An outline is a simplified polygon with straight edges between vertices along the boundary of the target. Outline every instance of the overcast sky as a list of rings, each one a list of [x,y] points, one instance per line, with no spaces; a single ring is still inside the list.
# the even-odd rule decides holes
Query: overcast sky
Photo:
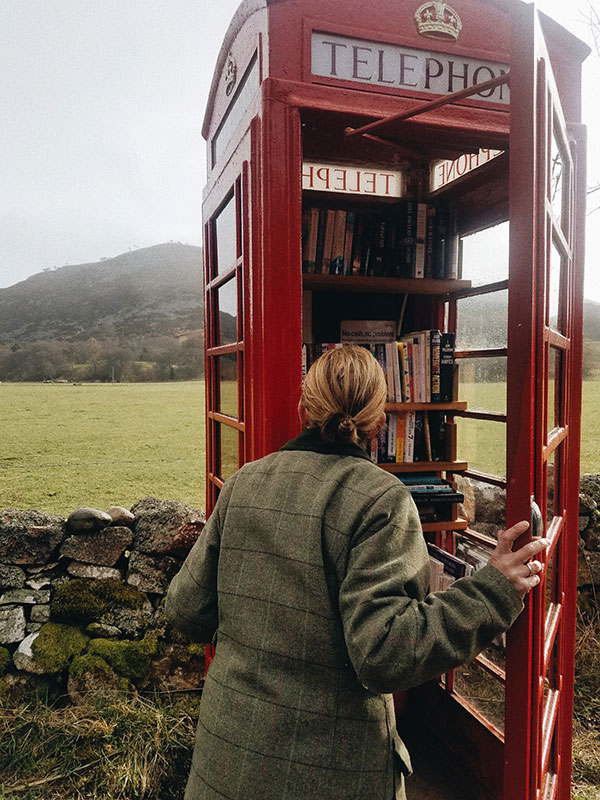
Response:
[[[9,286],[44,268],[99,260],[136,248],[171,240],[201,244],[201,199],[205,178],[205,145],[200,128],[219,46],[239,0],[29,0],[0,0],[0,51],[2,55],[0,149],[0,287]],[[600,134],[597,89],[600,84],[600,58],[594,54],[588,60],[584,114],[593,144]],[[582,38],[590,39],[582,22],[587,0],[573,6],[562,0],[539,0],[538,6]],[[595,276],[595,253],[600,254],[600,211],[589,216],[586,296],[600,302],[600,277]],[[600,183],[600,160],[590,147],[589,184]],[[600,193],[591,196],[591,208],[600,203]]]

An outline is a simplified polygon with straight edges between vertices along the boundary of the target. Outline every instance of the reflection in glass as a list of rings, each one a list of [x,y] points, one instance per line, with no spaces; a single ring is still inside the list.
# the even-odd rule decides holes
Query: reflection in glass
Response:
[[[553,516],[559,516],[563,513],[562,504],[562,500],[560,492],[560,461],[563,446],[562,442],[550,455],[548,459],[547,470],[547,491],[548,509],[547,513],[548,519],[549,523]]]
[[[456,417],[455,421],[457,425],[457,440],[460,444],[460,458],[468,462],[469,469],[473,469],[488,474],[504,477],[506,469],[506,425],[501,422]]]
[[[470,530],[482,534],[493,542],[498,538],[499,531],[506,529],[506,489],[488,483],[456,474],[455,479],[457,490],[463,494],[465,499],[461,506],[460,515],[465,517],[468,521]],[[492,551],[490,547],[466,534],[456,534],[457,554],[476,569],[482,568],[487,562]]]
[[[563,227],[563,189],[565,177],[565,160],[555,137],[553,134],[551,146],[550,183],[549,187],[550,199],[555,220],[559,226]]]
[[[214,223],[214,230],[216,246],[216,274],[221,274],[236,265],[238,253],[237,244],[236,206],[235,197],[233,194],[230,199],[220,212],[215,218]]]
[[[563,291],[561,284],[562,264],[563,260],[560,251],[553,240],[550,250],[549,280],[548,285],[548,314],[549,326],[562,333],[563,323],[563,314],[559,315],[560,309],[560,303]]]
[[[216,358],[217,365],[217,373],[219,377],[218,406],[217,410],[222,413],[239,419],[238,390],[238,368],[237,353],[231,353]]]
[[[561,400],[562,370],[562,360],[563,352],[557,348],[550,347],[549,352],[549,367],[548,386],[547,409],[547,428],[549,432],[553,429],[562,425],[562,404]]]
[[[457,337],[456,346],[457,350],[499,348],[507,346],[507,331],[508,291],[504,290],[493,293],[462,298],[457,301]]]
[[[491,228],[463,237],[461,241],[462,249],[462,278],[471,281],[473,286],[479,286],[503,280],[508,279],[509,228],[508,221]]]
[[[502,732],[504,729],[505,688],[503,682],[484,670],[476,662],[472,662],[456,669],[454,688],[456,692],[464,698]]]
[[[218,321],[218,336],[217,345],[221,345],[231,343],[238,341],[238,302],[237,279],[235,275],[233,278],[215,290],[217,299]]]
[[[220,455],[218,472],[221,479],[225,480],[235,473],[239,467],[239,430],[217,422],[216,429],[218,446]]]
[[[459,380],[458,399],[467,402],[467,406],[470,411],[479,411],[506,414],[506,396],[507,392],[506,377],[507,361],[506,357],[495,357],[493,358],[466,358],[457,360]]]

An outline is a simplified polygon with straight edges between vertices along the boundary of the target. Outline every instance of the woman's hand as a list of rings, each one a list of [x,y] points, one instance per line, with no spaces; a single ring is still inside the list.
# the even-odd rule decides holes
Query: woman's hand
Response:
[[[529,522],[521,521],[510,528],[499,533],[497,545],[492,554],[488,563],[498,569],[512,584],[522,598],[535,586],[540,582],[540,574],[544,567],[538,560],[529,560],[549,546],[550,540],[543,538],[535,538],[518,550],[513,551],[512,547],[516,539],[524,533],[529,527]]]

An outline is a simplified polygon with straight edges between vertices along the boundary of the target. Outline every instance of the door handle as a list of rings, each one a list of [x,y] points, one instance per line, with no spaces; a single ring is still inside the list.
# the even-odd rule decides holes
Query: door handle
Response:
[[[531,503],[531,523],[530,527],[531,535],[537,537],[544,537],[544,524],[541,511],[537,503],[532,498]]]

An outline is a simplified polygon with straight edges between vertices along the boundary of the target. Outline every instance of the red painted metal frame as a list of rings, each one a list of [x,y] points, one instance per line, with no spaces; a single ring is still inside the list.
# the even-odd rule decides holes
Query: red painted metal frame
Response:
[[[217,422],[240,430],[240,462],[257,458],[275,449],[298,431],[296,408],[301,379],[302,277],[300,273],[302,117],[306,112],[332,112],[353,120],[354,126],[394,115],[407,117],[417,101],[430,113],[405,124],[448,140],[466,130],[476,139],[505,143],[508,135],[507,107],[488,105],[460,96],[460,104],[437,109],[432,96],[401,88],[359,86],[349,81],[316,78],[310,75],[310,33],[317,30],[422,48],[427,46],[408,25],[394,30],[386,21],[398,10],[397,0],[379,0],[366,22],[356,0],[341,0],[328,6],[317,0],[262,2],[247,0],[236,16],[219,61],[203,129],[209,137],[217,127],[225,106],[218,80],[229,49],[235,50],[239,39],[246,63],[253,46],[250,33],[256,34],[261,90],[225,151],[229,160],[211,174],[204,209],[210,219],[236,181],[240,199],[241,273],[237,278],[241,293],[243,329],[238,335],[240,420],[224,419],[216,410],[216,378],[211,356],[207,357],[207,460],[209,483],[208,511],[213,507],[221,482],[215,472],[219,455],[215,448],[214,431]],[[435,49],[511,64],[510,215],[512,219],[509,287],[508,396],[506,420],[507,424],[507,518],[510,523],[529,516],[531,497],[546,495],[545,461],[561,436],[569,468],[561,472],[566,524],[554,524],[555,541],[569,541],[561,565],[561,584],[570,591],[575,585],[571,510],[577,508],[579,419],[576,412],[581,400],[582,245],[575,249],[575,270],[569,302],[569,329],[562,338],[545,331],[537,311],[546,279],[533,269],[547,234],[545,222],[541,227],[536,209],[546,201],[540,194],[539,140],[533,110],[538,94],[536,59],[531,44],[542,35],[534,33],[535,11],[516,0],[462,0],[461,12],[472,16],[473,27],[461,46],[436,41]],[[567,800],[570,757],[569,699],[572,695],[574,609],[563,601],[546,610],[544,602],[529,603],[510,634],[506,668],[506,723],[505,728],[503,800],[539,800],[545,755],[552,753],[540,730],[554,723],[557,733],[557,778],[551,780],[559,800]],[[564,430],[547,439],[544,404],[547,393],[548,347],[568,345],[562,396],[571,410]],[[450,738],[452,717],[481,722],[481,750],[491,762],[482,769],[501,784],[495,763],[501,736],[475,709],[446,692],[447,734]],[[548,667],[554,643],[560,643],[561,687],[544,709],[535,685]],[[207,288],[205,339],[208,345],[217,322],[209,295],[214,249],[209,223],[205,228],[205,277]],[[578,188],[584,186],[585,166],[579,149],[574,148]],[[445,297],[427,307],[442,328]],[[446,316],[449,329],[455,329],[455,311],[452,302]],[[502,680],[500,672],[482,660],[481,666]],[[583,237],[582,214],[576,223],[576,236]],[[581,129],[572,128],[574,138],[583,143]],[[514,32],[512,41],[507,34],[511,21]],[[483,49],[480,42],[497,42]]]

